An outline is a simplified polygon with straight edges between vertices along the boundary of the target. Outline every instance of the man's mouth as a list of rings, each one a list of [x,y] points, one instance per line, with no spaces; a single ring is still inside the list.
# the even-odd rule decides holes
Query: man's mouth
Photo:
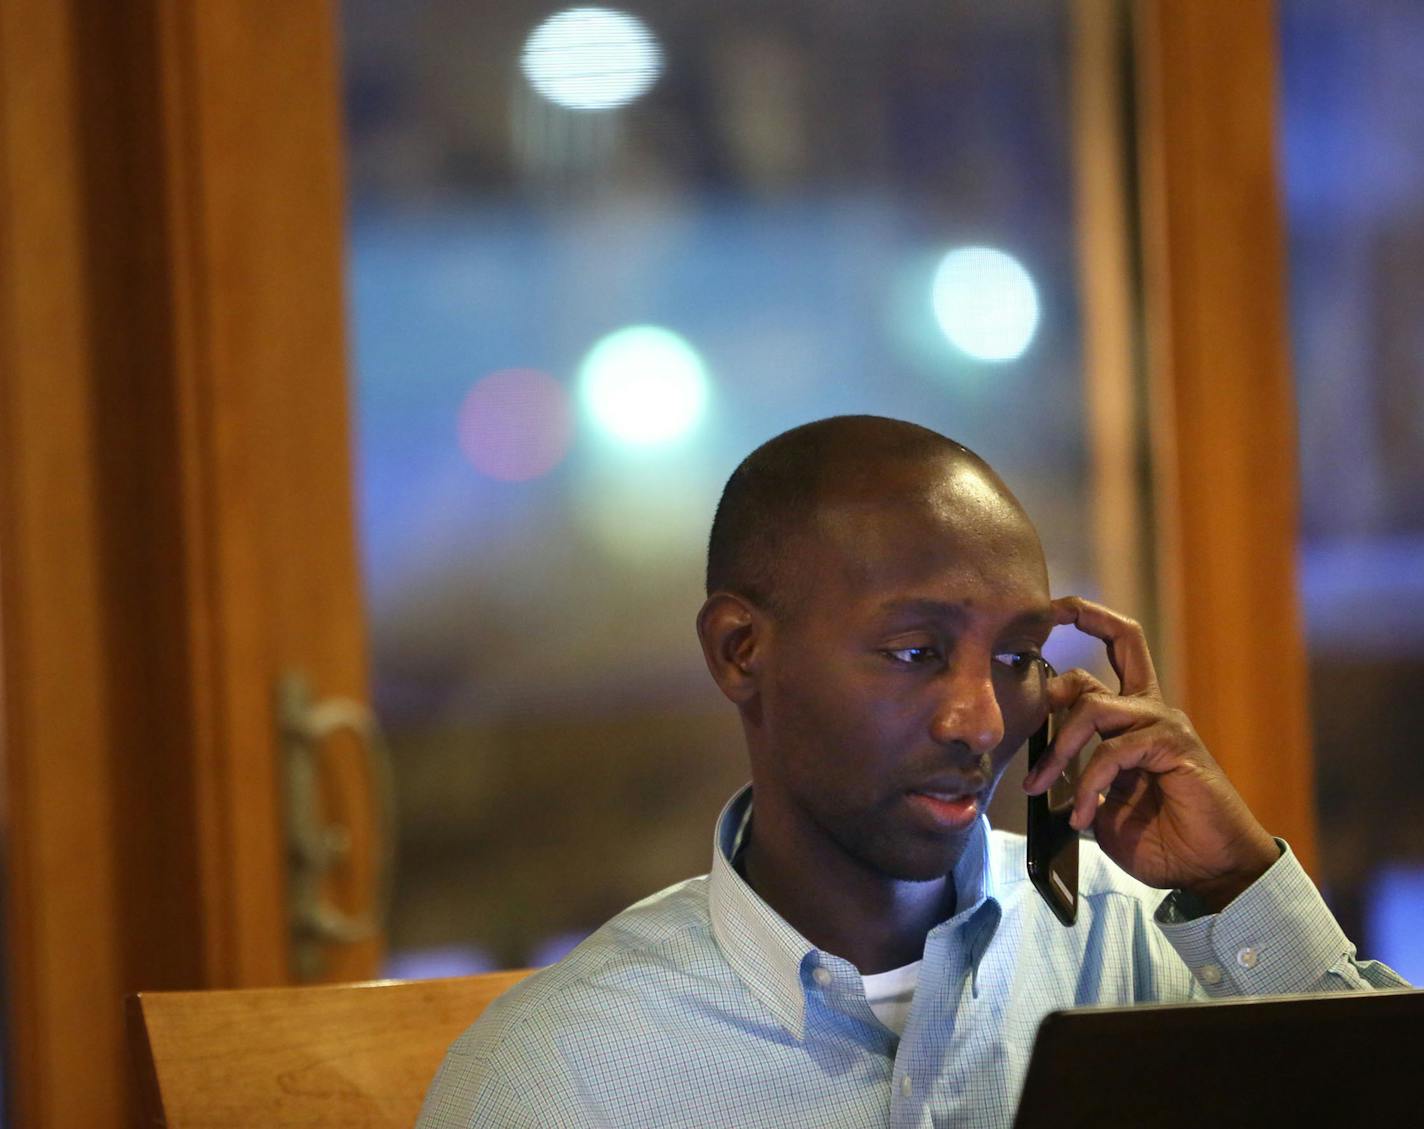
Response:
[[[980,793],[974,792],[921,789],[909,792],[908,796],[911,804],[920,814],[938,827],[961,829],[970,825],[980,816]]]

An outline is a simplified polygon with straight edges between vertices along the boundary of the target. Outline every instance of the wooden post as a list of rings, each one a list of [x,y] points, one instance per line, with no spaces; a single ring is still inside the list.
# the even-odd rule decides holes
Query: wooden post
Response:
[[[1142,622],[1152,643],[1157,644],[1159,619],[1152,575],[1150,438],[1145,431],[1145,390],[1141,370],[1141,310],[1131,158],[1129,27],[1124,0],[1073,0],[1070,33],[1074,198],[1082,311],[1084,416],[1087,431],[1094,567],[1104,602]],[[1170,667],[1170,653],[1156,655],[1160,667]]]
[[[335,10],[324,0],[255,5],[236,0],[7,1],[0,5],[0,617],[7,903],[5,996],[14,1073],[8,1086],[15,1123],[31,1129],[114,1129],[130,1122],[130,1072],[123,1039],[123,994],[136,990],[281,984],[290,978],[276,689],[283,671],[300,669],[318,694],[365,698],[364,628],[356,563],[344,343],[342,154]],[[355,832],[353,860],[332,893],[349,911],[371,898],[369,803],[358,768],[332,782]],[[354,980],[375,972],[375,941],[329,955],[327,974]]]
[[[1284,246],[1276,164],[1277,32],[1274,6],[1265,0],[1146,0],[1135,6],[1143,246],[1158,543],[1159,588],[1177,692],[1200,732],[1255,812],[1271,831],[1288,839],[1308,869],[1315,861],[1314,779],[1308,720],[1306,665],[1296,584],[1297,498],[1296,408],[1289,364]]]

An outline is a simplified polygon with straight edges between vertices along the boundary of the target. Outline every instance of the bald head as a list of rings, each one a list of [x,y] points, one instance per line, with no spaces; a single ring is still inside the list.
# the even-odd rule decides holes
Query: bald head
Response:
[[[795,607],[799,593],[795,546],[806,547],[805,537],[830,511],[856,505],[924,505],[953,510],[970,525],[977,524],[976,512],[986,508],[1023,517],[1018,502],[978,454],[939,433],[911,423],[875,416],[840,416],[809,423],[776,436],[751,453],[729,477],[717,509],[709,542],[706,580],[707,592],[732,591],[775,613],[788,613]]]

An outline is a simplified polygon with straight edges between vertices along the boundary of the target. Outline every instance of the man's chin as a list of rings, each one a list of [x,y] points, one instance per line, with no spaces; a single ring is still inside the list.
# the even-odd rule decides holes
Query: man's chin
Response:
[[[946,822],[920,811],[908,797],[903,796],[872,814],[864,812],[831,825],[842,850],[876,873],[902,882],[928,882],[942,879],[952,871],[979,826],[979,817]]]
[[[969,830],[934,838],[928,842],[901,842],[894,844],[885,844],[875,860],[876,869],[897,881],[916,882],[927,882],[941,879],[952,871],[962,855],[969,837]]]

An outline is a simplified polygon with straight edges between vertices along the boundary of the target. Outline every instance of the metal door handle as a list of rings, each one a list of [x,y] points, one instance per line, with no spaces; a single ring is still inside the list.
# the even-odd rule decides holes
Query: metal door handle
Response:
[[[278,686],[279,716],[285,775],[290,939],[293,970],[298,980],[309,981],[320,975],[323,945],[359,943],[381,933],[388,918],[395,866],[395,796],[391,762],[380,727],[368,706],[350,699],[334,698],[313,701],[306,678],[298,671],[284,673]],[[350,854],[351,834],[346,825],[324,822],[318,804],[323,748],[330,736],[349,731],[359,743],[377,814],[376,843],[376,884],[371,906],[364,912],[351,915],[322,898],[321,886],[328,873]]]

